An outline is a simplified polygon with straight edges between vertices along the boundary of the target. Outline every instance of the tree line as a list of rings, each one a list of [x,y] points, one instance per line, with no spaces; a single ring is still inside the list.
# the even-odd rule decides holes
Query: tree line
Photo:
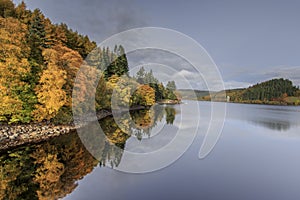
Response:
[[[258,83],[246,89],[231,90],[227,91],[227,95],[229,95],[231,101],[238,102],[262,103],[273,104],[297,104],[297,99],[299,95],[299,88],[293,85],[292,81],[288,79],[278,78],[279,79],[274,79],[270,80],[260,83]],[[294,100],[290,102],[287,100],[290,98],[295,98],[296,100]]]
[[[267,100],[275,100],[282,97],[287,96],[294,96],[295,92],[299,89],[297,87],[293,86],[293,82],[287,79],[279,78],[281,79],[274,79],[254,85],[254,86],[250,87],[243,93],[242,98],[245,100],[262,100],[260,101]]]

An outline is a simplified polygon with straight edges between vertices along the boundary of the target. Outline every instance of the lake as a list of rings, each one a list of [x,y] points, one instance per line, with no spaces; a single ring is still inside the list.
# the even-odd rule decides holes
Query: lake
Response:
[[[157,199],[161,200],[202,199],[208,200],[231,199],[300,200],[300,107],[235,104],[227,103],[226,119],[219,140],[210,153],[204,159],[199,159],[199,151],[210,125],[211,117],[211,106],[210,102],[185,101],[185,104],[170,106],[159,105],[149,110],[134,111],[130,113],[130,121],[126,116],[116,123],[113,117],[108,117],[98,122],[105,134],[98,134],[92,131],[96,129],[93,124],[86,127],[84,131],[90,131],[92,140],[88,140],[74,132],[45,142],[24,146],[0,154],[1,168],[0,199],[39,199],[92,200],[96,199],[113,200],[150,200]],[[180,139],[176,144],[178,148],[185,150],[176,152],[177,149],[168,149],[171,154],[175,152],[176,159],[172,162],[162,165],[162,159],[169,160],[167,156],[159,156],[150,160],[137,160],[130,162],[130,154],[147,155],[147,152],[156,152],[173,141],[176,137]],[[135,167],[144,167],[150,172],[144,173],[129,173],[124,171],[131,171]],[[142,165],[131,166],[132,162]]]

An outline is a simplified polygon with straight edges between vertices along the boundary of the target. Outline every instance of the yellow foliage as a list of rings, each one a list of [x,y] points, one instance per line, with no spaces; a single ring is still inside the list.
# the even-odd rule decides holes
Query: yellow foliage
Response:
[[[139,84],[134,80],[130,78],[125,76],[119,77],[116,75],[114,75],[110,77],[107,83],[107,88],[110,92],[114,94],[112,101],[116,102],[112,105],[119,106],[129,106],[131,102],[131,96],[134,90],[137,88]]]
[[[0,107],[0,113],[3,117],[0,116],[0,121],[7,120],[4,116],[18,113],[18,111],[22,109],[22,101],[16,98],[11,98],[13,97],[9,96],[4,95],[4,96],[0,94],[0,102],[1,100]]]
[[[77,74],[76,81],[74,85],[74,89],[72,101],[74,109],[76,106],[76,112],[80,113],[85,111],[90,110],[95,106],[93,103],[94,102],[97,85],[96,81],[101,74],[100,71],[93,67],[88,66],[83,64]]]
[[[64,164],[60,162],[58,160],[55,147],[47,145],[45,149],[37,149],[37,151],[32,154],[32,157],[36,158],[36,162],[34,163],[39,167],[37,167],[35,176],[34,181],[35,182],[39,184],[39,189],[37,190],[37,194],[40,200],[41,199],[54,199],[54,196],[61,192],[57,186],[60,184],[60,178],[64,172],[65,170]],[[48,152],[44,150],[52,150],[53,154]]]
[[[55,116],[60,108],[66,103],[66,92],[62,88],[66,82],[66,71],[59,68],[56,64],[56,60],[57,52],[52,49],[47,49],[42,52],[47,64],[47,69],[43,71],[40,79],[39,84],[36,88],[36,92],[38,100],[40,104],[36,106],[36,110],[34,110],[33,115],[37,121],[41,121],[44,119],[48,120]]]
[[[57,45],[52,48],[57,52],[57,56],[55,59],[56,65],[61,69],[65,70],[67,74],[67,80],[68,80],[64,88],[66,92],[67,98],[68,96],[66,105],[70,107],[72,103],[71,100],[72,92],[74,85],[75,78],[77,74],[79,69],[81,66],[83,62],[83,60],[79,53],[73,50],[68,48],[61,45]]]
[[[0,17],[0,41],[1,45],[0,49],[1,59],[12,57],[16,57],[18,58],[22,57],[27,56],[30,50],[26,45],[26,42],[27,26],[16,19],[12,18],[4,18]]]
[[[148,106],[154,105],[155,103],[155,90],[151,87],[148,85],[140,85],[137,90],[136,93],[137,98],[138,96],[138,104]]]
[[[62,106],[71,106],[71,96],[74,83],[74,80],[82,62],[82,59],[78,52],[58,44],[59,45],[54,46],[51,48],[45,49],[42,53],[47,68],[43,71],[40,79],[39,84],[36,88],[36,92],[38,100],[41,105],[37,105],[36,109],[33,113],[36,120],[41,121],[44,119],[48,120],[54,117]],[[89,80],[87,77],[85,80]]]
[[[0,17],[0,56],[1,54],[0,63],[0,120],[8,120],[7,117],[8,117],[10,121],[18,120],[21,114],[23,102],[19,99],[16,91],[20,88],[27,84],[22,79],[30,70],[30,66],[28,60],[25,58],[29,51],[25,44],[26,39],[25,38],[27,32],[26,25],[21,23],[17,20],[12,18],[4,18],[6,19]]]
[[[134,117],[133,120],[135,124],[136,127],[140,129],[147,129],[153,126],[154,122],[154,110],[150,109],[151,110],[143,110],[139,112],[139,116],[138,117]]]

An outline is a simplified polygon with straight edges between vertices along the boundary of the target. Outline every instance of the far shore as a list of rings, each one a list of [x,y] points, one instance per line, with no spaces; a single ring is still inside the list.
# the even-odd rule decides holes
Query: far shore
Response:
[[[262,102],[258,102],[254,100],[255,101],[215,101],[200,99],[192,99],[186,98],[182,100],[204,101],[202,102],[219,102],[226,103],[243,104],[250,104],[261,105],[265,105],[282,106],[300,106],[300,103],[299,105],[295,105],[294,103],[285,102],[273,101]]]

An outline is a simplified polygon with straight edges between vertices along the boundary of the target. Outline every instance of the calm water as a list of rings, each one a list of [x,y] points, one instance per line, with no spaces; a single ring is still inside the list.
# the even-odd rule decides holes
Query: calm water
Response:
[[[0,155],[1,169],[0,199],[58,199],[87,200],[91,199],[116,200],[142,200],[207,199],[241,199],[300,200],[300,107],[290,107],[255,105],[227,104],[227,116],[221,136],[213,151],[205,158],[200,160],[198,154],[210,121],[210,102],[202,102],[186,101],[186,104],[171,106],[159,106],[151,110],[139,111],[131,113],[132,122],[123,121],[121,126],[130,130],[130,134],[126,133],[115,123],[112,117],[101,120],[100,124],[106,136],[97,135],[97,160],[88,152],[76,133],[69,134],[43,143],[19,148]],[[186,152],[175,162],[169,166],[154,172],[142,174],[133,174],[121,172],[115,169],[126,162],[126,151],[141,153],[155,150],[161,148],[172,140],[179,130],[188,135],[191,131],[196,129],[198,119],[200,121],[196,138]],[[199,107],[200,115],[196,114]]]

